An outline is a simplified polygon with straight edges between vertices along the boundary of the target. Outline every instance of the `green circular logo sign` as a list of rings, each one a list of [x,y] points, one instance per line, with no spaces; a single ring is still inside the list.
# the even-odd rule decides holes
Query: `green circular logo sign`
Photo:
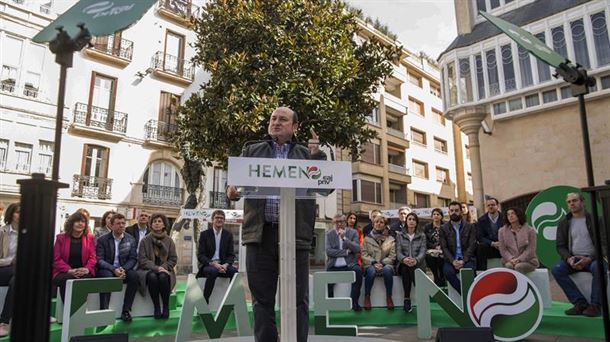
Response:
[[[559,261],[560,257],[556,250],[556,232],[559,223],[570,210],[567,206],[566,199],[568,193],[582,193],[580,189],[572,186],[553,186],[537,194],[530,202],[527,208],[526,213],[529,225],[537,231],[537,248],[536,252],[539,259],[542,264],[549,268]],[[590,212],[591,206],[590,201],[585,200],[586,211]],[[588,194],[584,194],[586,199]]]

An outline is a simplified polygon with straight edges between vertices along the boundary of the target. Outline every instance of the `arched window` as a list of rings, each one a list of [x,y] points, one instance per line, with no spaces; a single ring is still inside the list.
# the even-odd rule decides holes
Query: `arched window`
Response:
[[[181,186],[181,180],[178,168],[171,162],[161,160],[157,160],[149,165],[144,174],[143,180],[144,184],[143,189],[143,199],[145,203],[179,206],[183,203],[183,190]]]

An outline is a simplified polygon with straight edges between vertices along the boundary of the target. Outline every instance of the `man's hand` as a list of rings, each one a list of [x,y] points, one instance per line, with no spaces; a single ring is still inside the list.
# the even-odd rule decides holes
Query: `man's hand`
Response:
[[[463,260],[454,260],[453,263],[452,263],[455,269],[458,270],[462,268],[463,268],[464,262]]]
[[[573,269],[574,267],[575,262],[576,264],[576,258],[575,256],[571,256],[566,259],[566,260],[569,266],[570,265]]]
[[[311,137],[308,142],[308,146],[311,155],[317,154],[320,151],[319,146],[319,138],[315,131],[314,132],[313,128],[310,129]]]
[[[492,241],[491,244],[491,246],[497,249],[499,249],[499,241]]]
[[[383,269],[383,265],[380,263],[375,263],[374,266],[376,272],[378,273],[382,271]]]
[[[113,272],[115,275],[116,276],[120,278],[124,278],[125,276],[125,272],[123,268],[121,267],[117,267]]]
[[[235,200],[239,199],[240,195],[239,192],[235,186],[228,186],[226,190],[226,194],[229,199],[231,200]]]
[[[229,266],[229,264],[227,263],[223,264],[222,263],[221,268],[220,273],[226,273],[227,270]]]

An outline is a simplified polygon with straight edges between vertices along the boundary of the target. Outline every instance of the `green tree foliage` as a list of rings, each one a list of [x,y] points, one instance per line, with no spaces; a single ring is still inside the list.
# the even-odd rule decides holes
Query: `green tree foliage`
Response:
[[[199,90],[190,97],[182,108],[179,120],[179,133],[173,138],[176,145],[187,147],[191,158],[205,161],[209,165],[214,162],[225,163],[228,156],[238,156],[245,141],[264,139],[269,114],[279,105],[289,106],[299,114],[300,126],[296,136],[304,142],[309,138],[309,129],[314,127],[322,142],[349,149],[353,156],[360,155],[360,145],[376,136],[375,131],[366,127],[366,117],[376,105],[373,96],[379,85],[392,71],[391,61],[398,59],[401,49],[395,46],[385,46],[373,39],[357,45],[354,38],[359,29],[354,12],[345,10],[345,5],[340,1],[278,0],[253,1],[237,0],[213,0],[206,4],[194,27],[198,37],[194,45],[197,53],[193,59],[194,63],[209,72],[211,77]]]

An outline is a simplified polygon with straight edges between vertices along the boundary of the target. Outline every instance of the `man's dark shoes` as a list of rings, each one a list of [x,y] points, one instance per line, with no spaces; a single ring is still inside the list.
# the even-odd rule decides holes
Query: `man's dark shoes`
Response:
[[[357,312],[361,311],[362,309],[362,308],[358,303],[354,303],[353,305],[352,303],[352,310],[356,311]]]
[[[405,299],[404,302],[404,311],[408,313],[412,311],[411,299]]]
[[[582,312],[583,315],[589,317],[598,317],[601,315],[601,311],[599,306],[597,305],[588,305],[586,309]]]
[[[132,321],[132,317],[129,311],[123,311],[121,315],[121,320],[125,322],[130,322]]]
[[[154,311],[154,319],[158,319],[162,318],[162,316],[160,308],[155,308]]]
[[[565,314],[568,315],[582,315],[583,313],[587,308],[587,304],[577,303],[571,308],[565,311]]]

